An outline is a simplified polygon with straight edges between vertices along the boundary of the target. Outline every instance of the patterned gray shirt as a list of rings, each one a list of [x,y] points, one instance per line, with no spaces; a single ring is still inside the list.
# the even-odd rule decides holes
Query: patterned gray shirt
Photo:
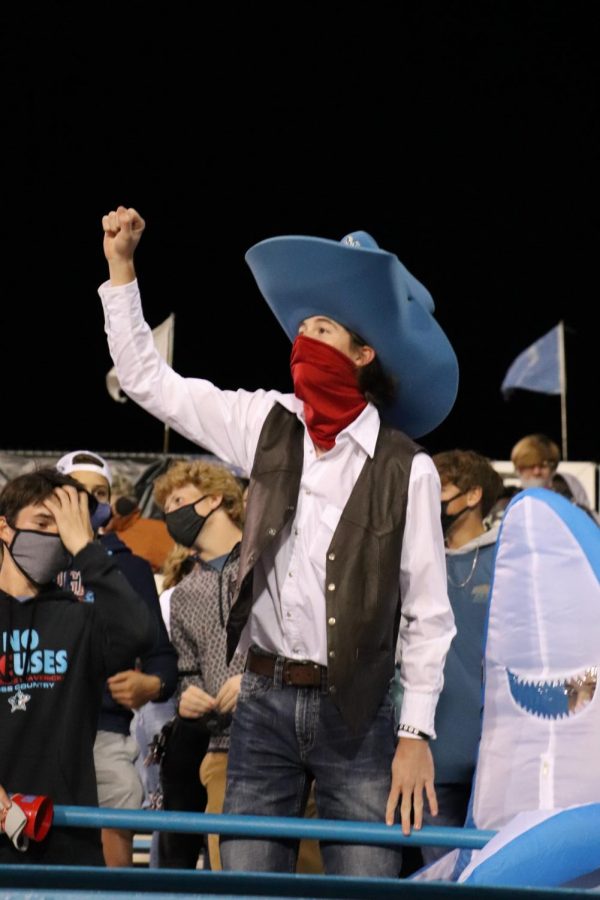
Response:
[[[170,605],[171,641],[178,654],[179,681],[176,695],[178,701],[185,689],[191,685],[199,687],[214,697],[227,679],[244,671],[245,656],[236,653],[228,667],[226,663],[226,625],[232,600],[235,590],[238,571],[240,544],[230,552],[222,571],[200,560],[191,573],[184,578],[172,593]],[[229,739],[228,730],[221,735],[212,737],[209,746],[209,751],[228,749]]]

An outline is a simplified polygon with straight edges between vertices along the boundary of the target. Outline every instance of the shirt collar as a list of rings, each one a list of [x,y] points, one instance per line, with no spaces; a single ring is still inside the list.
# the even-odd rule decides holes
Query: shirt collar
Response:
[[[380,419],[378,411],[372,403],[368,403],[360,415],[343,430],[338,434],[338,439],[349,437],[372,459],[374,454],[380,427]],[[282,394],[277,398],[277,402],[289,411],[296,415],[305,426],[303,403],[293,394]]]

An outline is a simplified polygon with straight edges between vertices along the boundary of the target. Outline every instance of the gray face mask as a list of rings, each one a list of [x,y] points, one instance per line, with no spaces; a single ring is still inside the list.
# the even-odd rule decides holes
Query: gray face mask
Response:
[[[8,549],[14,562],[28,580],[38,587],[45,585],[54,580],[59,573],[71,565],[72,557],[65,547],[59,535],[44,533],[36,531],[15,529],[16,533]]]
[[[548,479],[540,476],[521,476],[520,481],[523,489],[538,488],[548,487]]]

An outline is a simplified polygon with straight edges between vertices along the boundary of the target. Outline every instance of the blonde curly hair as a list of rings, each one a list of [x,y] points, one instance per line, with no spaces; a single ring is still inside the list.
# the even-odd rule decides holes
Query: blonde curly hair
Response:
[[[223,496],[222,506],[224,510],[235,525],[241,528],[243,524],[243,513],[242,491],[240,485],[233,474],[226,467],[200,461],[179,460],[173,463],[165,473],[157,478],[154,484],[154,498],[158,505],[163,509],[170,494],[176,489],[191,484],[198,488],[201,492],[212,495],[219,494]]]

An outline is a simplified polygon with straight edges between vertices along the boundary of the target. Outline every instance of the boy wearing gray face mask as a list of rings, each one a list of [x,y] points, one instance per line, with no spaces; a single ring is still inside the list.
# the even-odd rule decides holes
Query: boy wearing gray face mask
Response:
[[[541,434],[532,434],[523,438],[516,443],[511,452],[511,460],[519,477],[523,489],[538,487],[552,488],[552,480],[560,459],[560,452],[558,446],[549,438]]]
[[[70,477],[48,469],[22,475],[5,485],[0,494],[0,780],[0,823],[11,804],[7,791],[48,796],[57,804],[97,806],[93,746],[102,687],[107,674],[118,669],[132,652],[143,653],[153,639],[152,623],[144,605],[107,553],[93,539],[87,492]],[[24,855],[7,839],[0,838],[0,863],[103,864],[97,830],[52,828],[43,842],[32,842]],[[95,602],[82,603],[70,592],[59,588],[53,580],[70,558],[94,591]]]
[[[530,434],[519,440],[511,450],[511,459],[523,489],[536,488],[545,488],[558,492],[590,513],[591,505],[585,487],[577,477],[571,473],[557,471],[561,459],[560,450],[557,444],[544,434]]]

